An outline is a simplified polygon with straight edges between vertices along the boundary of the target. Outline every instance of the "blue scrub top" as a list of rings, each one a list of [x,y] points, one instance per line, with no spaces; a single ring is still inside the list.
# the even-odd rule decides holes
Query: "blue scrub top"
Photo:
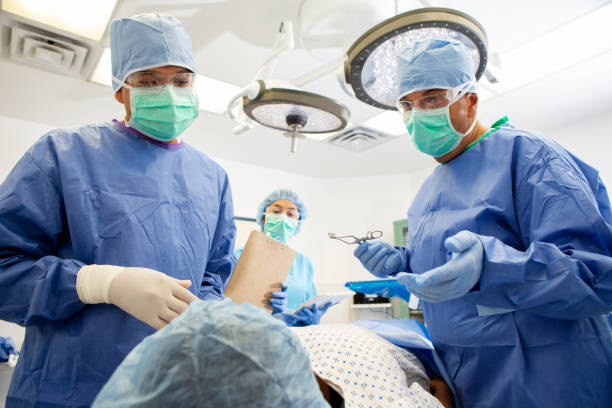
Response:
[[[317,295],[317,292],[314,283],[314,274],[312,265],[308,257],[298,252],[285,282],[287,286],[287,305],[288,309],[293,310],[299,309],[302,303]],[[239,258],[244,248],[239,248],[235,250],[235,258]]]
[[[405,258],[404,270],[420,274],[447,262],[450,256],[444,246],[445,239],[465,229],[477,234],[484,247],[483,271],[479,282],[467,296],[444,302],[423,304],[424,315],[434,344],[446,366],[456,389],[460,405],[467,407],[612,407],[612,331],[608,315],[612,308],[612,216],[608,195],[597,171],[545,136],[505,125],[444,166],[438,166],[422,185],[408,212],[410,249],[402,248]],[[479,317],[476,305],[514,310],[508,313]]]
[[[80,301],[75,288],[77,272],[85,264],[105,264],[152,268],[176,278],[192,280],[190,290],[200,298],[218,297],[236,264],[233,249],[235,233],[231,192],[227,174],[217,163],[190,146],[153,143],[146,137],[115,122],[53,131],[44,136],[29,149],[0,186],[0,318],[26,327],[25,339],[8,394],[7,407],[88,406],[121,361],[144,337],[154,332],[152,328],[110,304],[85,305]]]

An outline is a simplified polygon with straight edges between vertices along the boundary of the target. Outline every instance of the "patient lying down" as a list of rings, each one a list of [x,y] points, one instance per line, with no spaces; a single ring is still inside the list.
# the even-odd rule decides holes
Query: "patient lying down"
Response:
[[[452,392],[440,378],[433,379],[433,387],[436,392],[436,399],[430,392],[430,380],[423,365],[417,357],[406,350],[394,345],[367,329],[349,324],[325,324],[312,326],[291,328],[298,336],[303,346],[308,353],[312,369],[315,373],[323,394],[332,407],[341,406],[338,402],[342,399],[345,407],[420,407],[424,408],[435,407],[453,407]]]
[[[228,299],[220,301],[196,301],[183,313],[164,328],[146,338],[131,351],[96,397],[93,407],[275,407],[334,407],[343,396],[345,407],[371,406],[376,407],[441,407],[440,402],[429,394],[429,381],[421,364],[413,355],[387,342],[366,329],[348,325],[327,325],[290,329],[280,321],[271,317],[263,310],[248,304],[237,305]],[[322,389],[318,385],[313,370],[317,373]]]

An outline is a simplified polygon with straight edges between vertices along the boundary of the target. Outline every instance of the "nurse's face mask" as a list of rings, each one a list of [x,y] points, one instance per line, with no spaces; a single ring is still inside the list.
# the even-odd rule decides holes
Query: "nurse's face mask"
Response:
[[[403,97],[398,100],[397,106],[415,147],[423,153],[436,157],[442,156],[454,150],[465,136],[471,132],[477,120],[474,120],[467,131],[463,133],[459,132],[453,127],[450,116],[450,106],[466,94],[466,90],[470,89],[471,83],[458,89],[434,89],[428,90],[412,101]]]
[[[196,74],[189,72],[180,72],[169,75],[156,72],[141,71],[131,74],[122,85],[130,89],[130,100],[131,116],[127,125],[154,139],[166,142],[173,140],[181,134],[199,116],[199,101],[197,93],[193,87]]]
[[[283,203],[272,203],[267,209],[265,215],[264,232],[281,242],[285,243],[289,238],[293,236],[298,225],[299,219],[299,212],[294,208],[281,205]]]

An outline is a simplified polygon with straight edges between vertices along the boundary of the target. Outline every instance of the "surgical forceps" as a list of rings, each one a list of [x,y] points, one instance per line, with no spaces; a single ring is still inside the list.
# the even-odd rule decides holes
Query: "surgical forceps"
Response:
[[[365,237],[360,238],[352,235],[338,236],[334,233],[328,233],[329,239],[336,239],[344,243],[349,244],[360,244],[366,241],[380,238],[383,234],[382,231],[368,231]]]

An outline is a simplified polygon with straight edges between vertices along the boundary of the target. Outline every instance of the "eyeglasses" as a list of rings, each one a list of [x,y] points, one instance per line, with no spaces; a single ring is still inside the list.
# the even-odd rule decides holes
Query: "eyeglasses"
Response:
[[[300,216],[298,211],[294,209],[287,209],[285,213],[280,207],[275,207],[277,208],[271,208],[265,212],[267,213],[265,214],[282,214],[284,213],[288,218],[298,220]]]
[[[192,87],[195,81],[196,75],[195,73],[187,72],[180,72],[168,75],[155,72],[142,71],[131,74],[127,77],[126,82],[134,87],[140,87],[149,88],[163,86],[166,84],[171,84],[177,87]]]
[[[349,244],[360,244],[366,241],[375,239],[379,238],[383,235],[382,231],[368,231],[365,237],[360,238],[352,235],[342,236],[338,236],[334,233],[328,233],[328,237],[331,239],[336,239],[344,243]]]
[[[440,108],[448,106],[453,99],[450,90],[440,90],[439,92],[431,93],[421,97],[413,101],[402,99],[397,102],[397,107],[399,112],[402,113],[410,111],[415,108],[423,110],[427,110]]]

